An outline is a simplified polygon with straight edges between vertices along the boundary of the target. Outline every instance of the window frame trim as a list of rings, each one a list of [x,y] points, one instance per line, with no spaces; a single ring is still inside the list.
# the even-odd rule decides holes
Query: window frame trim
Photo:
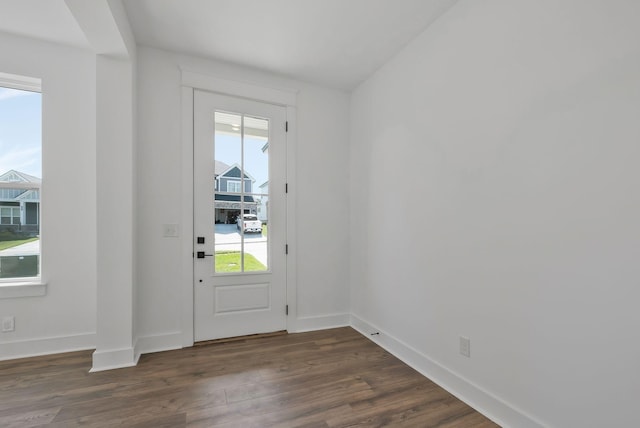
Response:
[[[38,271],[39,275],[34,277],[14,278],[8,278],[0,279],[0,299],[5,299],[27,297],[37,297],[47,295],[47,283],[42,280],[42,247],[41,245],[38,263],[39,267]],[[0,72],[0,87],[39,93],[42,98],[42,79],[28,76]],[[40,219],[40,213],[38,213],[39,228],[41,226]],[[43,122],[43,110],[41,110],[41,122]],[[43,202],[40,199],[39,204]]]
[[[227,189],[226,193],[232,193],[236,194],[242,193],[242,180],[238,179],[239,180],[231,179],[227,179],[226,185]],[[233,183],[235,187],[236,184],[240,190],[238,191],[233,191],[229,190],[229,184]]]
[[[18,75],[0,72],[0,86],[13,89],[34,92],[42,93],[42,80],[39,78]]]
[[[31,277],[29,278],[24,278],[25,281],[16,281],[13,279],[0,280],[0,299],[5,299],[25,297],[35,297],[47,295],[47,284],[37,277]]]

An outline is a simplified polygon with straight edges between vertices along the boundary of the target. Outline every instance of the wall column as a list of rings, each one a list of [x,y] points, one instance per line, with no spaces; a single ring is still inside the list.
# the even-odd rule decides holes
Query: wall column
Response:
[[[135,365],[137,358],[134,351],[133,315],[134,283],[133,249],[134,221],[133,191],[135,186],[133,167],[134,138],[133,109],[133,75],[131,61],[97,55],[96,69],[97,111],[96,125],[97,135],[97,259],[97,337],[96,350],[93,355],[93,366],[92,371],[96,371]]]

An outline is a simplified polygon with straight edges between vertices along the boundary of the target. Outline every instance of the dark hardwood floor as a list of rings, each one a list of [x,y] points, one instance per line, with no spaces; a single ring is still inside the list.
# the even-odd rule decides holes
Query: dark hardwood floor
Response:
[[[91,352],[79,352],[0,362],[0,427],[64,427],[85,426],[98,427],[115,426],[138,427],[378,427],[382,426],[423,427],[492,427],[496,425],[349,327],[322,331],[214,344],[142,356],[137,367],[88,374],[91,363]]]

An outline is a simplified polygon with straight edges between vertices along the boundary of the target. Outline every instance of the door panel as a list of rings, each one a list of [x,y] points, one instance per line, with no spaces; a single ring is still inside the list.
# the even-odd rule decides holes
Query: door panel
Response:
[[[285,255],[286,207],[285,183],[286,179],[286,136],[285,131],[286,111],[283,107],[196,90],[194,96],[194,252],[194,334],[197,341],[276,331],[286,329],[286,259]]]
[[[264,310],[270,308],[270,289],[271,287],[269,283],[263,283],[261,284],[248,284],[236,286],[225,286],[223,285],[215,287],[215,300],[216,306],[215,310],[217,313],[244,312],[254,310]]]

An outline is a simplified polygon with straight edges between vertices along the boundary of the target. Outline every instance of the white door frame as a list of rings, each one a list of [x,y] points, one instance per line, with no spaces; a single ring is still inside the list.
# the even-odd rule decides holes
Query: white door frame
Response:
[[[182,304],[181,329],[182,347],[189,347],[194,345],[194,274],[193,270],[194,260],[193,256],[194,222],[193,217],[194,203],[193,176],[194,172],[193,155],[193,101],[195,88],[231,96],[240,97],[282,106],[286,108],[288,131],[286,135],[286,154],[288,193],[286,207],[287,224],[286,229],[288,248],[286,275],[288,312],[287,321],[287,331],[295,331],[295,324],[297,317],[297,297],[296,269],[297,247],[295,206],[296,206],[295,166],[296,152],[296,113],[297,91],[271,88],[221,78],[205,74],[182,70],[182,116],[181,120],[182,124],[182,156],[181,165],[182,171],[181,232],[181,284]]]

